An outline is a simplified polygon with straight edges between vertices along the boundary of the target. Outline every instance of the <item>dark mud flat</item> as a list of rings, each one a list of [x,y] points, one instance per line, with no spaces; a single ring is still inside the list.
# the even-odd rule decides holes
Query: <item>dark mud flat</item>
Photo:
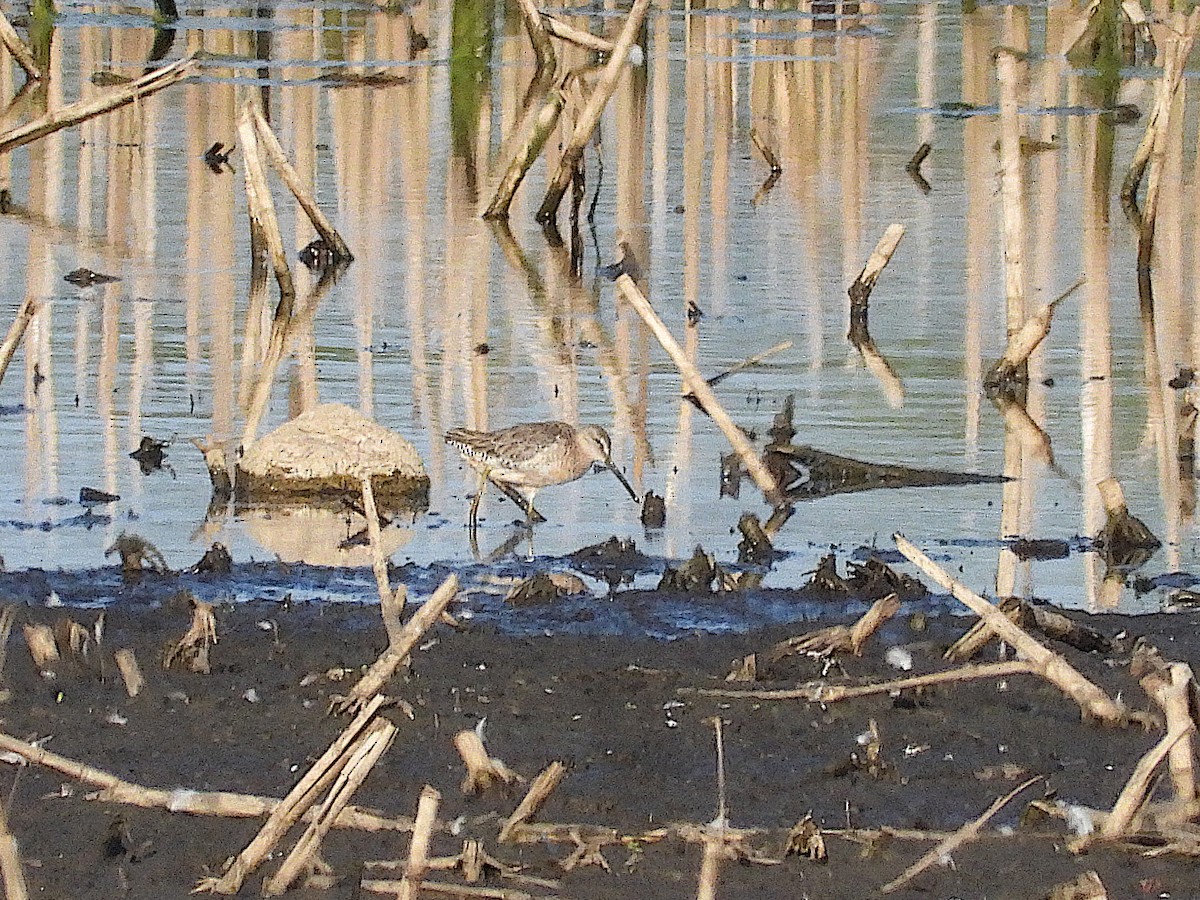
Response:
[[[481,628],[459,632],[438,624],[389,690],[412,705],[414,719],[393,708],[398,736],[353,801],[392,816],[412,816],[425,783],[442,791],[441,821],[465,817],[461,834],[436,833],[433,854],[457,853],[465,836],[482,837],[490,853],[536,877],[559,879],[557,888],[532,887],[494,877],[489,886],[573,898],[694,898],[701,848],[678,840],[603,848],[611,873],[594,866],[562,872],[570,845],[497,845],[498,824],[517,804],[523,789],[493,788],[479,797],[459,792],[463,772],[451,736],[486,716],[487,749],[529,778],[554,759],[568,761],[570,772],[538,816],[540,822],[595,823],[633,834],[671,823],[712,821],[717,812],[713,715],[724,719],[730,820],[736,826],[771,829],[751,842],[770,856],[780,857],[787,830],[809,811],[825,827],[957,829],[1030,774],[1041,774],[1060,799],[1108,809],[1138,759],[1161,734],[1081,724],[1076,705],[1035,676],[959,684],[895,700],[885,695],[830,705],[706,698],[679,689],[722,686],[731,662],[804,629],[793,627],[733,636],[695,636],[668,642],[612,637],[514,638]],[[99,612],[20,607],[4,670],[3,731],[21,739],[46,739],[45,748],[141,785],[284,795],[345,724],[325,708],[385,646],[377,609],[369,606],[253,603],[217,609],[220,637],[208,676],[160,668],[161,649],[185,630],[190,614],[180,606],[108,608],[102,647],[83,665],[62,661],[53,680],[38,675],[21,638],[21,623],[59,621],[70,614],[89,628]],[[3,790],[34,896],[65,898],[185,898],[200,877],[220,870],[256,833],[258,821],[190,816],[86,800],[88,789],[46,768],[3,765]],[[989,826],[983,839],[953,853],[953,868],[934,868],[893,897],[1033,898],[1091,868],[1099,873],[1112,898],[1200,898],[1200,865],[1186,858],[1149,858],[1105,848],[1075,857],[1066,850],[1067,829],[1053,820],[1006,836]],[[717,895],[724,898],[869,898],[933,845],[899,838],[866,846],[829,833],[827,863],[790,856],[777,865],[726,863]],[[1074,665],[1135,708],[1150,706],[1125,666],[1133,637],[1145,634],[1171,659],[1200,663],[1200,615],[1189,613],[1136,618],[1093,616],[1090,623],[1108,635],[1125,635],[1109,656],[1065,651]],[[882,661],[885,647],[908,644],[918,672],[941,668],[936,656],[967,627],[962,618],[938,615],[923,632],[896,621],[875,638],[865,656],[840,661],[852,678],[883,679],[899,675]],[[287,895],[299,898],[357,898],[363,861],[405,857],[407,834],[334,830],[322,855],[342,880],[332,889],[296,888]],[[126,696],[111,653],[125,647],[136,650],[147,684],[136,699]],[[873,719],[882,738],[884,770],[876,776],[850,762]],[[817,662],[805,660],[780,669],[764,687],[783,687],[820,674]],[[1048,790],[1038,783],[1005,809],[992,826],[1015,825],[1025,804]],[[240,896],[254,896],[299,832],[243,888]]]

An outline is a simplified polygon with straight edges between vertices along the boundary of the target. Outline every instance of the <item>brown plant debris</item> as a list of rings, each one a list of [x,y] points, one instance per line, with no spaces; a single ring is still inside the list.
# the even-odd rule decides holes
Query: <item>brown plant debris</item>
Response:
[[[454,736],[453,742],[467,768],[467,773],[461,785],[461,791],[465,794],[479,794],[496,782],[508,785],[525,781],[519,774],[510,768],[500,759],[489,755],[485,748],[482,737],[478,730],[462,730]]]
[[[852,625],[834,625],[811,631],[799,636],[787,639],[774,645],[766,656],[773,663],[792,655],[801,654],[819,657],[829,656],[838,653],[850,653],[860,657],[867,641],[887,621],[899,611],[900,602],[896,594],[890,594],[874,603],[863,616]]]
[[[163,655],[163,667],[169,669],[178,664],[187,666],[191,671],[202,674],[208,674],[210,670],[209,659],[209,648],[218,642],[216,620],[213,605],[200,600],[193,595],[188,594],[192,610],[192,620],[187,630],[180,639],[167,645]]]
[[[800,855],[817,862],[827,862],[828,856],[825,840],[820,827],[815,821],[810,812],[792,827],[788,835],[783,856]]]
[[[123,576],[127,579],[139,577],[145,570],[164,575],[170,571],[162,554],[154,545],[139,536],[121,532],[113,543],[105,552],[105,558],[117,553],[120,557]]]
[[[1088,870],[1071,881],[1058,884],[1045,896],[1045,900],[1108,900],[1108,893],[1096,870]]]
[[[1096,544],[1103,552],[1106,563],[1110,568],[1131,569],[1142,565],[1162,544],[1145,524],[1128,510],[1120,483],[1110,478],[1097,483],[1106,513],[1106,524],[1096,539]]]

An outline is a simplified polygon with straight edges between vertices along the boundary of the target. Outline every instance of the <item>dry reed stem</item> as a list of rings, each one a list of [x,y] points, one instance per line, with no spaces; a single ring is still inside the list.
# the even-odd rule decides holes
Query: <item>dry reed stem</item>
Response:
[[[1140,684],[1146,692],[1163,710],[1168,732],[1183,730],[1186,734],[1170,748],[1168,763],[1168,768],[1175,792],[1175,802],[1185,805],[1194,804],[1197,798],[1197,787],[1193,749],[1193,734],[1186,726],[1194,725],[1190,703],[1190,689],[1193,682],[1192,668],[1183,663],[1162,664],[1140,679]]]
[[[852,306],[852,312],[855,307],[861,306],[865,315],[869,296],[873,289],[881,272],[889,262],[905,233],[905,227],[898,222],[889,226],[873,250],[859,275],[848,290]]]
[[[578,28],[543,11],[540,15],[540,20],[547,33],[557,38],[587,49],[606,54],[612,53],[615,46],[613,42],[605,38]],[[632,64],[637,65],[640,63],[635,59]]]
[[[463,730],[454,735],[453,742],[467,768],[467,773],[461,785],[461,791],[465,794],[475,794],[483,792],[493,783],[497,781],[507,784],[524,781],[519,774],[510,768],[501,759],[489,756],[480,735],[474,730]]]
[[[548,29],[536,4],[531,0],[516,0],[535,54],[536,66],[534,80],[546,69],[554,70],[557,64],[555,52],[552,43],[549,39]]]
[[[365,704],[373,701],[427,630],[440,619],[458,590],[458,579],[451,573],[402,628],[397,640],[386,649],[345,697],[336,697],[331,701],[330,712],[343,713],[354,712]]]
[[[981,650],[996,636],[990,625],[985,621],[980,619],[963,635],[947,648],[943,655],[944,659],[955,662],[964,662],[972,657]],[[998,608],[1015,623],[1019,621],[1021,614],[1021,605],[1008,606],[1004,602]]]
[[[1060,655],[1051,651],[1015,624],[994,605],[953,578],[898,532],[893,536],[899,550],[928,577],[990,624],[997,635],[1014,647],[1035,671],[1054,684],[1079,704],[1086,719],[1094,719],[1109,725],[1123,724],[1125,720],[1124,709],[1101,689],[1082,675]]]
[[[71,126],[121,107],[154,93],[191,75],[196,65],[196,58],[190,55],[178,61],[141,77],[134,81],[92,99],[77,102],[50,112],[17,128],[12,129],[0,135],[0,154],[32,142],[63,128]]]
[[[514,839],[514,835],[525,822],[534,816],[565,776],[567,769],[563,763],[556,760],[551,763],[535,777],[528,791],[509,818],[504,822],[499,832],[498,841],[506,843]]]
[[[634,0],[606,64],[595,87],[577,121],[576,126],[561,155],[559,165],[551,180],[544,199],[536,215],[538,222],[549,222],[556,216],[558,208],[579,162],[623,71],[631,47],[644,22],[650,0]]]
[[[406,597],[405,587],[401,585],[394,592],[390,587],[386,557],[383,550],[378,513],[370,477],[362,476],[361,484],[364,514],[372,553],[372,565],[380,598],[381,612],[389,640],[389,646],[398,644],[402,637],[403,632],[401,618]]]
[[[535,93],[530,96],[527,106],[523,109],[522,118],[513,128],[512,134],[527,132],[524,141],[514,147],[509,157],[509,163],[489,204],[480,215],[488,220],[507,220],[512,200],[525,175],[541,153],[547,141],[557,125],[566,102],[565,77],[543,94]],[[534,106],[539,100],[541,105]]]
[[[411,837],[408,863],[396,895],[398,900],[417,900],[425,876],[429,868],[429,847],[431,835],[441,797],[440,793],[430,786],[425,785],[420,795],[414,829]]]
[[[1000,385],[1015,378],[1020,368],[1049,333],[1053,315],[1058,305],[1086,282],[1085,278],[1081,278],[1051,301],[1044,305],[1028,318],[1024,322],[1016,333],[1010,335],[1005,352],[993,365],[985,378],[985,384]]]
[[[751,141],[753,145],[760,153],[769,166],[771,172],[777,175],[782,173],[783,169],[776,154],[762,138],[757,129],[752,127],[750,134]]]
[[[114,655],[115,661],[122,678],[125,688],[129,697],[136,697],[145,684],[134,651],[127,648],[117,651]]]
[[[696,400],[721,430],[756,483],[773,505],[780,505],[784,499],[778,485],[745,436],[721,405],[711,388],[629,275],[623,274],[617,278],[616,284],[622,295],[644,321],[680,371],[687,389],[695,396]]]
[[[1176,34],[1167,42],[1165,63],[1154,106],[1147,120],[1146,129],[1133,157],[1122,184],[1120,195],[1123,208],[1140,232],[1144,233],[1143,213],[1138,211],[1136,197],[1142,179],[1158,143],[1160,158],[1163,151],[1160,136],[1165,133],[1171,105],[1182,81],[1184,66],[1191,50],[1200,16],[1200,10],[1193,10],[1186,21],[1182,34]],[[1148,188],[1147,207],[1150,200]]]
[[[712,697],[764,700],[801,700],[826,704],[882,693],[990,678],[1003,678],[1015,675],[1035,673],[1035,669],[1025,661],[1005,661],[992,663],[965,666],[952,670],[862,685],[831,685],[826,682],[811,682],[794,689],[774,690],[747,690],[680,688],[678,693]]]
[[[8,645],[16,615],[16,605],[11,604],[4,606],[0,615],[0,678],[2,678],[7,659]]]
[[[288,159],[277,137],[258,106],[251,106],[255,129],[271,163],[304,211],[315,229],[341,260],[351,261],[354,257],[345,241],[317,204],[314,198],[304,185],[299,175]]]
[[[120,803],[145,808],[165,809],[177,813],[234,818],[258,818],[269,815],[282,801],[276,798],[225,792],[202,792],[183,789],[164,789],[150,788],[125,781],[112,774],[53,753],[37,746],[0,733],[0,750],[13,753],[33,764],[42,766],[100,790],[87,798],[103,802]],[[335,827],[371,831],[408,831],[413,826],[408,818],[391,819],[356,808],[347,808],[334,822]]]
[[[372,698],[270,814],[258,833],[233,861],[221,877],[202,880],[195,890],[224,894],[237,894],[250,873],[259,865],[302,814],[311,807],[319,795],[337,776],[345,764],[345,753],[368,726],[385,701],[380,694]]]
[[[715,900],[721,862],[729,856],[722,840],[718,839],[705,839],[703,843],[703,857],[698,879],[697,900]]]
[[[59,660],[59,654],[52,630],[49,626],[38,624],[26,624],[23,629],[24,637],[31,654],[35,667],[40,671],[44,669],[50,664]]]
[[[1008,48],[999,48],[996,52],[996,62],[999,87],[1001,190],[1003,217],[1003,253],[1005,270],[1006,316],[1006,331],[1010,340],[1021,329],[1025,316],[1025,279],[1024,272],[1025,234],[1025,214],[1020,146],[1020,132],[1018,87],[1019,81],[1018,66],[1024,55]]]
[[[1105,818],[1099,828],[1099,836],[1108,839],[1117,839],[1127,836],[1137,814],[1146,802],[1155,771],[1174,745],[1190,733],[1193,727],[1189,721],[1172,729],[1153,747],[1142,756],[1120,794],[1112,810]]]
[[[467,898],[480,898],[480,900],[535,900],[535,895],[522,891],[510,889],[467,886],[426,880],[421,883],[420,887],[423,892]],[[375,893],[397,895],[402,886],[403,881],[392,879],[365,879],[360,882],[361,889]]]
[[[36,63],[32,52],[18,34],[5,14],[0,10],[0,41],[24,72],[29,81],[38,81],[43,77]]]
[[[944,858],[949,857],[952,852],[964,844],[975,839],[982,827],[1019,793],[1043,778],[1038,775],[1028,779],[994,802],[982,815],[943,840],[895,879],[880,888],[881,893],[892,893]]]
[[[263,893],[268,897],[284,894],[305,868],[312,870],[319,868],[319,852],[322,841],[352,796],[390,745],[397,730],[394,724],[386,720],[376,719],[368,728],[347,750],[346,759],[325,799],[315,813],[312,820],[276,873],[264,885]]]
[[[20,856],[19,846],[8,825],[4,804],[0,804],[0,874],[2,878],[6,900],[27,900],[28,889]]]
[[[27,296],[19,308],[0,348],[0,384],[2,381],[13,356],[20,343],[29,324],[39,309],[38,301],[33,296]]]

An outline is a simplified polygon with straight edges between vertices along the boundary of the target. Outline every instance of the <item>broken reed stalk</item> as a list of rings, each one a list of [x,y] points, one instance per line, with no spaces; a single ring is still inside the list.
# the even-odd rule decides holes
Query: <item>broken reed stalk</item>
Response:
[[[116,651],[114,658],[129,698],[136,697],[144,685],[144,679],[141,673],[134,651],[127,648]]]
[[[198,888],[221,894],[236,894],[241,888],[249,874],[262,863],[278,842],[325,789],[335,780],[341,769],[337,765],[340,760],[345,765],[345,753],[371,723],[385,699],[377,693],[363,708],[269,815],[259,832],[232,862],[221,877],[204,880]]]
[[[538,222],[544,223],[552,221],[575,172],[577,165],[598,124],[604,109],[615,89],[632,46],[643,24],[651,0],[634,0],[623,26],[615,42],[610,56],[586,105],[580,115],[573,133],[562,153],[559,164],[535,217]]]
[[[331,705],[330,712],[351,712],[372,701],[382,689],[427,630],[438,620],[458,591],[458,578],[451,574],[405,624],[397,637],[371,666],[346,697],[336,698]]]
[[[389,646],[400,642],[403,633],[401,619],[406,597],[405,587],[401,585],[394,592],[390,587],[386,557],[383,550],[379,518],[370,477],[364,475],[361,480],[364,513],[372,554],[372,563],[380,600],[381,612],[389,640]]]
[[[715,839],[707,839],[702,842],[703,846],[703,856],[698,881],[697,900],[716,900],[721,861],[727,856],[723,843]]]
[[[53,753],[37,746],[0,733],[0,750],[18,755],[32,764],[39,765],[100,790],[88,799],[186,814],[234,818],[259,818],[269,815],[282,801],[276,798],[226,792],[205,792],[182,789],[164,789],[150,788],[125,781],[112,774]],[[386,818],[357,808],[347,808],[335,820],[334,827],[371,831],[405,831],[411,828],[411,820]]]
[[[865,335],[868,330],[869,297],[881,272],[889,262],[905,232],[903,224],[895,223],[889,226],[873,250],[859,275],[848,290],[850,301],[850,327],[848,338],[852,343],[856,343],[856,335]]]
[[[612,53],[615,45],[612,41],[584,30],[580,29],[545,12],[540,12],[540,20],[547,33],[554,37],[596,52],[606,54]],[[634,65],[640,64],[637,58],[632,60]]]
[[[468,770],[461,784],[461,793],[472,794],[482,793],[493,783],[497,781],[507,784],[523,781],[520,775],[506,765],[503,761],[488,754],[480,734],[474,730],[462,730],[454,736],[453,743]]]
[[[0,154],[32,142],[54,132],[119,108],[150,95],[191,75],[197,64],[195,55],[189,55],[181,60],[143,76],[134,81],[92,99],[77,102],[50,112],[17,128],[12,129],[0,135]]]
[[[7,816],[2,804],[0,804],[0,871],[6,900],[27,900],[29,893],[20,856],[19,846],[8,825]]]
[[[928,868],[946,858],[959,847],[976,838],[982,827],[1018,794],[1043,778],[1039,775],[1030,778],[1013,789],[1006,795],[997,799],[982,815],[942,841],[907,869],[898,877],[880,888],[881,893],[891,893],[899,889]]]
[[[1155,771],[1176,744],[1191,732],[1193,727],[1190,723],[1178,724],[1141,758],[1119,796],[1110,814],[1103,819],[1098,834],[1103,838],[1114,839],[1126,836],[1135,817],[1147,800]]]
[[[831,685],[825,682],[811,682],[794,689],[770,690],[748,690],[680,688],[679,693],[713,697],[761,700],[801,700],[825,704],[878,694],[988,678],[1003,678],[1015,675],[1036,673],[1032,666],[1023,661],[1003,661],[993,663],[963,666],[957,669],[861,685]]]
[[[305,869],[313,870],[320,867],[320,844],[352,796],[390,745],[397,730],[394,724],[384,719],[376,719],[360,737],[347,749],[344,762],[327,796],[315,813],[312,820],[274,876],[266,881],[263,890],[264,896],[277,896],[285,893]],[[417,827],[421,824],[418,818]]]
[[[566,102],[565,79],[561,79],[548,92],[537,109],[525,141],[513,151],[508,165],[489,204],[481,215],[487,220],[507,220],[513,198],[525,175],[541,153],[548,139],[556,127]],[[529,100],[531,104],[537,102],[539,98],[535,93]],[[524,124],[520,122],[514,131],[519,132]],[[525,114],[533,114],[533,109],[530,105]]]
[[[953,578],[901,534],[897,533],[892,537],[901,553],[927,576],[987,622],[1001,639],[1006,641],[1040,674],[1077,702],[1086,719],[1094,719],[1108,725],[1124,724],[1125,718],[1123,707],[1113,700],[1100,688],[1083,676],[1062,657],[1047,648],[1014,623],[996,606]]]
[[[891,593],[876,601],[852,626],[842,625],[829,626],[786,639],[774,645],[768,655],[772,662],[800,653],[821,656],[826,656],[836,653],[850,653],[860,657],[867,641],[881,626],[900,610],[900,602],[897,594]]]
[[[1194,684],[1194,677],[1190,666],[1182,662],[1160,665],[1139,680],[1143,689],[1163,710],[1168,732],[1182,731],[1183,735],[1169,750],[1168,768],[1177,803],[1189,808],[1194,808],[1198,795],[1193,748],[1195,724],[1192,717],[1191,694]]]
[[[1086,278],[1081,278],[1050,302],[1044,305],[1026,320],[1015,334],[1010,334],[1005,352],[992,366],[985,378],[984,385],[990,388],[1000,387],[1018,377],[1019,371],[1033,352],[1050,332],[1052,317],[1058,305],[1086,282]]]
[[[16,607],[12,603],[4,606],[0,616],[0,678],[2,678],[7,659],[9,641],[16,616]]]
[[[527,892],[510,889],[478,887],[431,881],[424,881],[419,885],[422,892],[483,900],[537,900],[536,896]],[[359,884],[364,891],[396,896],[401,888],[402,882],[394,879],[364,879]]]
[[[711,388],[629,275],[624,273],[616,279],[616,284],[622,295],[644,321],[680,371],[686,388],[721,430],[756,483],[772,505],[781,505],[785,499],[775,479],[767,469],[742,431],[736,425],[721,405]]]
[[[1025,56],[1018,51],[1003,47],[996,50],[995,55],[999,85],[1001,190],[1003,217],[1003,254],[1005,271],[1006,315],[1006,333],[1010,340],[1021,329],[1025,315],[1025,278],[1024,274],[1025,226],[1024,196],[1020,148],[1019,87],[1019,63]]]
[[[498,835],[498,839],[502,844],[513,840],[525,822],[534,816],[565,776],[567,769],[563,763],[556,760],[551,763],[535,777],[528,791],[509,818],[503,824]]]
[[[288,159],[277,137],[258,106],[251,107],[255,128],[270,161],[297,201],[322,239],[332,248],[337,258],[349,263],[354,257],[344,239],[320,209],[314,198],[304,185],[299,175]]]
[[[554,70],[557,64],[556,55],[549,37],[548,31],[540,12],[533,0],[516,0],[535,54],[536,64],[534,80],[546,69]]]
[[[429,849],[430,839],[441,797],[440,793],[430,786],[425,785],[420,795],[413,833],[410,842],[410,848],[407,867],[400,883],[400,888],[396,894],[397,900],[416,900],[429,867]]]
[[[249,213],[253,222],[261,229],[266,242],[281,296],[281,302],[285,301],[290,310],[295,304],[296,295],[294,283],[284,247],[278,219],[259,151],[258,131],[255,126],[254,107],[253,101],[247,101],[243,108],[238,127],[239,142],[242,148],[245,183]]]
[[[12,358],[20,344],[29,324],[39,309],[39,304],[33,296],[27,296],[20,306],[0,348],[0,384],[3,379]]]
[[[38,81],[43,77],[31,51],[16,31],[5,14],[0,9],[0,41],[25,73],[28,81]]]
[[[1142,215],[1137,208],[1137,193],[1160,134],[1165,133],[1170,108],[1182,80],[1184,65],[1190,53],[1195,37],[1200,10],[1193,10],[1186,20],[1182,34],[1173,36],[1167,41],[1165,65],[1152,111],[1147,122],[1146,129],[1134,155],[1121,187],[1120,196],[1123,208],[1127,216],[1141,232],[1142,226]]]

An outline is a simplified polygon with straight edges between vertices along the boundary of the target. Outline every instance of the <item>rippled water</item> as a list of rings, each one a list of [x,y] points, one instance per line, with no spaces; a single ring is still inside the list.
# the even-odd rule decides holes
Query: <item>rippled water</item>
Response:
[[[1065,538],[1095,534],[1104,521],[1094,483],[1111,474],[1122,481],[1131,507],[1168,544],[1138,574],[1198,571],[1191,463],[1177,463],[1183,392],[1165,383],[1200,356],[1194,305],[1194,118],[1189,104],[1169,136],[1155,269],[1159,366],[1147,376],[1135,271],[1135,239],[1115,195],[1142,128],[1098,116],[1091,82],[1058,52],[1073,15],[1065,6],[963,10],[959,3],[861,5],[862,16],[780,5],[734,9],[658,4],[647,19],[646,62],[624,79],[586,161],[580,277],[571,275],[569,196],[559,219],[567,247],[551,245],[532,220],[548,175],[539,162],[513,204],[510,243],[477,216],[505,135],[515,121],[533,66],[521,23],[482,3],[418,3],[397,14],[361,5],[274,3],[255,10],[192,4],[178,23],[166,59],[204,49],[199,76],[121,111],[45,138],[0,160],[14,208],[0,219],[0,318],[9,322],[26,295],[43,303],[0,390],[0,552],[8,568],[93,569],[121,530],[147,538],[175,569],[192,564],[217,539],[239,560],[332,560],[334,543],[362,527],[346,515],[325,523],[265,516],[206,518],[210,481],[189,437],[239,438],[243,413],[238,401],[263,340],[247,330],[250,255],[240,153],[218,175],[201,158],[211,143],[235,144],[242,103],[262,101],[288,152],[357,257],[326,298],[277,378],[266,430],[317,400],[348,403],[415,442],[432,477],[430,512],[385,532],[396,563],[452,565],[474,560],[464,523],[474,477],[440,439],[453,426],[489,428],[548,417],[603,424],[614,434],[614,457],[639,488],[667,495],[668,527],[648,535],[615,479],[599,474],[541,493],[533,554],[551,558],[618,534],[657,558],[687,558],[698,543],[726,563],[736,559],[738,515],[770,512],[747,482],[739,498],[719,497],[721,432],[680,396],[678,373],[636,316],[593,271],[626,240],[639,250],[651,302],[707,376],[786,339],[793,347],[720,383],[717,393],[739,425],[763,435],[788,395],[796,396],[796,442],[876,462],[1020,476],[1011,484],[875,491],[802,502],[776,542],[786,554],[765,577],[768,588],[799,585],[828,546],[890,545],[900,530],[980,591],[1034,595],[1076,607],[1158,608],[1166,589],[1144,595],[1103,580],[1103,564],[1078,550],[1063,560],[1022,564],[1003,548],[1002,535]],[[1056,145],[1026,161],[1027,278],[1030,303],[1046,302],[1086,273],[1087,283],[1059,308],[1049,339],[1033,360],[1028,412],[1050,439],[1053,458],[1014,431],[980,389],[982,374],[1004,347],[1005,303],[993,45],[1029,44],[1025,133]],[[62,4],[49,47],[49,88],[11,109],[5,124],[98,91],[93,74],[140,75],[156,43],[149,10]],[[847,287],[891,222],[907,232],[871,297],[871,335],[897,378],[880,378],[847,342]],[[492,493],[483,503],[482,556],[504,545],[518,511]],[[289,253],[314,237],[279,182],[273,183]],[[165,469],[144,474],[127,455],[144,435],[171,441]],[[1120,98],[1150,108],[1156,68],[1128,69]],[[560,10],[582,28],[615,33],[615,11],[589,6]],[[320,79],[346,71],[402,75],[406,83],[371,88]],[[62,279],[77,266],[120,276],[119,282],[79,290]],[[120,494],[120,502],[87,513],[75,500],[84,485]],[[904,166],[923,140],[934,148],[922,171],[932,189],[923,194]],[[752,130],[778,155],[783,174],[771,188]],[[6,66],[0,93],[12,95],[22,78]],[[564,65],[584,66],[585,52],[563,48]],[[312,285],[293,258],[302,293]]]

